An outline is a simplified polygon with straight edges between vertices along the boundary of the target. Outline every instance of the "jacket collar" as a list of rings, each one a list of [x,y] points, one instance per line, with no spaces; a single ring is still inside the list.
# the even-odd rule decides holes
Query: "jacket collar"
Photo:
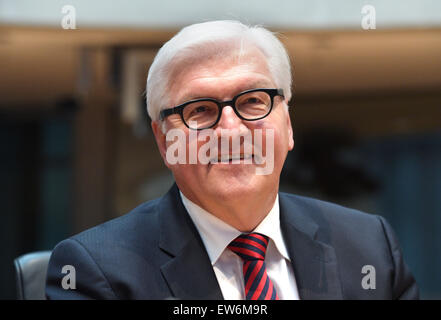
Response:
[[[171,259],[161,267],[161,271],[169,286],[175,298],[190,300],[216,300],[223,299],[223,297],[207,253],[197,230],[190,218],[181,201],[176,183],[170,190],[161,200],[158,205],[160,228],[160,240],[159,244],[160,248],[169,254]]]
[[[176,183],[161,200],[158,205],[160,225],[160,248],[170,255],[170,260],[161,267],[161,271],[175,297],[179,299],[196,299],[215,300],[223,298],[221,291],[207,253],[197,230],[182,204]],[[326,234],[311,217],[311,210],[320,210],[306,205],[297,197],[279,192],[280,210],[280,219],[283,236],[287,245],[301,299],[342,299],[341,285],[335,252],[333,247],[319,240],[322,233]]]

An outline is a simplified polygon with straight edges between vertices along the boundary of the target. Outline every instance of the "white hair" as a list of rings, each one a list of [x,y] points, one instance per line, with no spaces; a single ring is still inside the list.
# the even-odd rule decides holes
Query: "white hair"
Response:
[[[226,48],[239,45],[241,54],[248,49],[257,48],[266,56],[268,68],[276,85],[284,91],[285,99],[290,100],[292,79],[291,74],[290,60],[284,46],[274,34],[261,26],[247,26],[237,21],[223,20],[194,24],[184,28],[161,47],[150,67],[147,79],[146,90],[147,110],[150,117],[153,121],[159,120],[159,114],[161,110],[169,107],[168,89],[171,82],[171,75],[180,67],[188,65],[189,61],[197,61],[202,58],[210,57],[214,54],[220,54],[228,56],[229,49]]]

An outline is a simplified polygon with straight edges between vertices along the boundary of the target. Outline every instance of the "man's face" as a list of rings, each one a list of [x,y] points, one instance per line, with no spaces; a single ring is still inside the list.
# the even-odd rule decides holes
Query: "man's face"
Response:
[[[278,189],[280,173],[288,151],[292,149],[294,144],[290,119],[283,97],[275,96],[272,112],[265,118],[255,121],[249,121],[241,120],[235,113],[231,106],[224,107],[219,121],[213,129],[219,138],[219,147],[222,133],[226,129],[233,129],[242,134],[250,134],[254,136],[257,128],[262,134],[262,151],[268,160],[272,156],[274,160],[273,170],[267,174],[256,174],[256,169],[260,168],[266,164],[225,162],[202,164],[198,160],[197,164],[170,164],[167,160],[166,153],[167,149],[173,142],[167,141],[160,129],[161,125],[157,122],[152,124],[159,148],[166,165],[170,168],[181,191],[192,201],[202,206],[207,201],[238,201],[242,196],[252,194],[258,197],[275,194]],[[230,100],[237,94],[246,90],[261,88],[276,88],[263,54],[256,48],[238,57],[234,54],[229,57],[220,57],[209,59],[183,66],[171,76],[173,80],[169,89],[170,102],[172,107],[197,98],[213,98],[221,101]],[[190,139],[195,132],[185,126],[179,115],[175,114],[164,119],[166,132],[171,129],[180,129],[185,132],[187,153],[192,150],[199,150],[206,142]],[[273,155],[269,154],[271,150],[265,150],[268,131],[273,131]],[[225,150],[218,149],[219,157],[225,154]],[[197,148],[190,148],[190,143],[197,143]],[[229,148],[226,152],[231,155],[233,149]],[[197,135],[202,132],[198,130]]]

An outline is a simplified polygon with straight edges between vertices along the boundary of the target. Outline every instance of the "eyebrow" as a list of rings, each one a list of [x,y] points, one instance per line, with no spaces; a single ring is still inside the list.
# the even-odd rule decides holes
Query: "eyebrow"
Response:
[[[260,88],[269,88],[272,86],[269,81],[263,79],[259,79],[259,80],[249,82],[244,85],[239,87],[238,90],[234,90],[233,96],[235,96],[245,91]],[[219,98],[206,95],[192,94],[188,94],[183,97],[181,102],[179,104],[185,103],[185,102],[197,99],[202,99],[207,98],[219,100],[217,99]]]

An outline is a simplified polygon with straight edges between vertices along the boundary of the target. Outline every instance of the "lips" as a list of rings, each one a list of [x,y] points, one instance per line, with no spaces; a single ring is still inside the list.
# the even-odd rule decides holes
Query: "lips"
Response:
[[[210,163],[242,163],[242,161],[246,161],[246,163],[252,164],[255,156],[252,154],[235,154],[231,155],[229,154],[225,154],[223,155],[219,155],[210,159]]]

